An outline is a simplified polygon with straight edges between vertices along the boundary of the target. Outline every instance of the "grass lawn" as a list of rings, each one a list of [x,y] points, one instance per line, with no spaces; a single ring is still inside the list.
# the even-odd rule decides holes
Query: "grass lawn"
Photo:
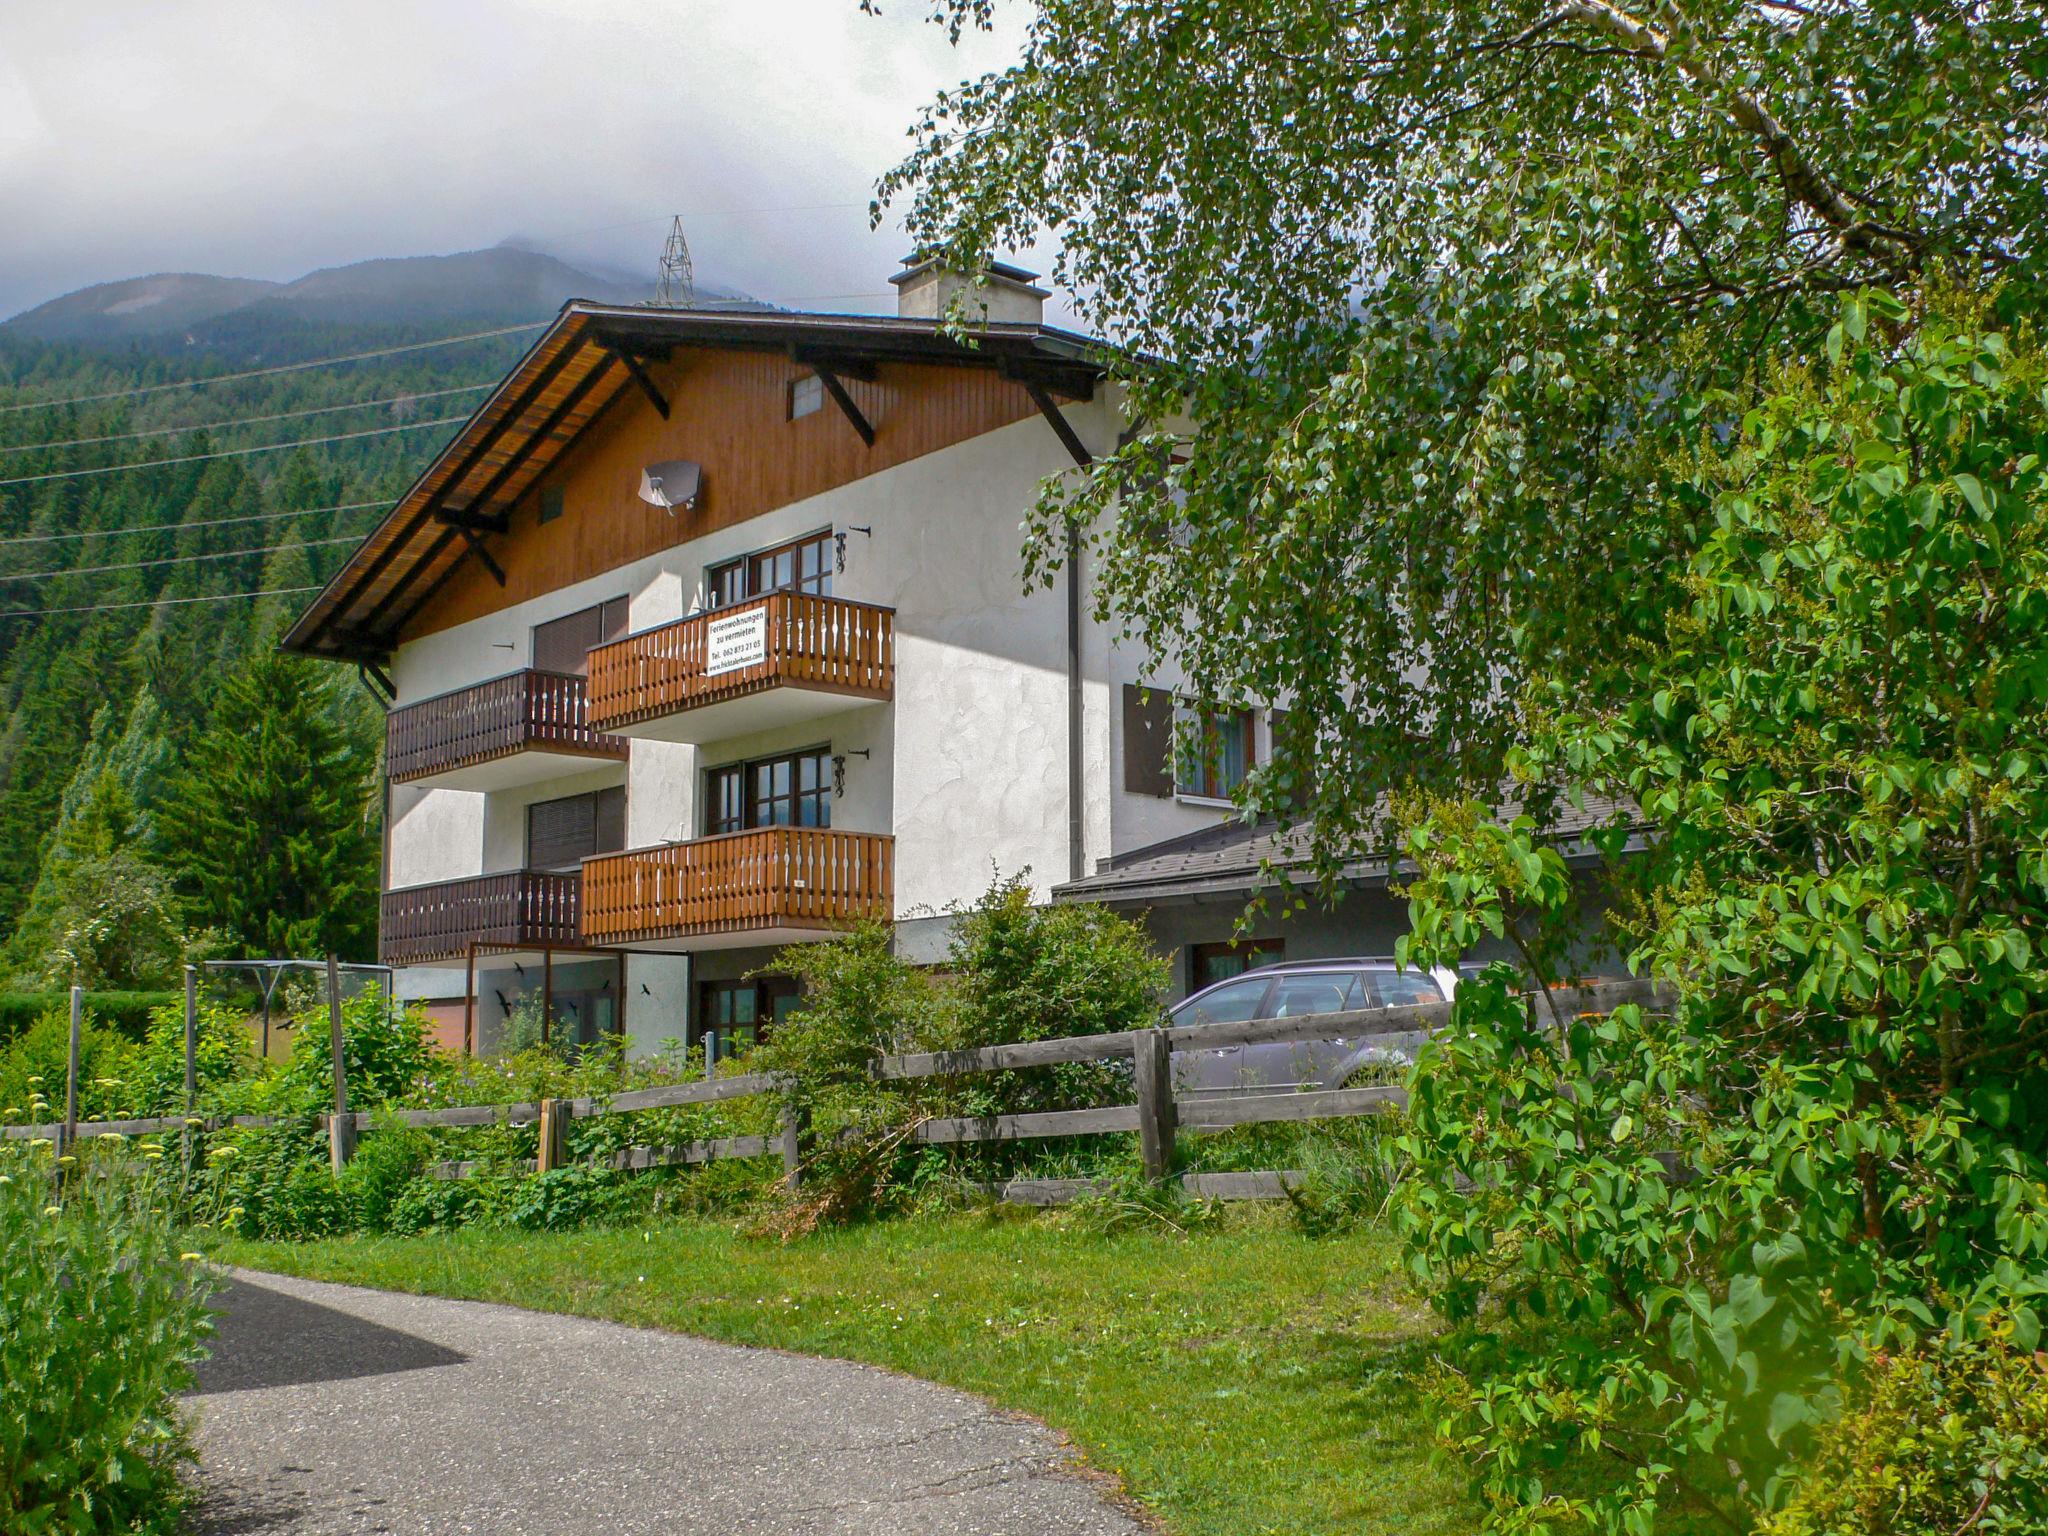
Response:
[[[1476,1522],[1454,1474],[1430,1462],[1426,1412],[1403,1376],[1426,1352],[1431,1322],[1401,1284],[1393,1243],[1376,1234],[1309,1239],[1271,1210],[1235,1210],[1219,1230],[1099,1235],[1058,1217],[1025,1213],[898,1219],[777,1244],[704,1219],[562,1235],[484,1232],[295,1243],[214,1242],[220,1261],[316,1278],[555,1310],[878,1364],[977,1393],[1066,1431],[1093,1466],[1113,1473],[1178,1536],[1464,1533]]]

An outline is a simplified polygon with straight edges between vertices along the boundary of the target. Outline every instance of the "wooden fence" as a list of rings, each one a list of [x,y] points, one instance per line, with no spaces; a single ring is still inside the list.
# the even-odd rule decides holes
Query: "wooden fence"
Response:
[[[1136,1102],[1099,1108],[923,1120],[912,1133],[920,1143],[949,1144],[1136,1133],[1146,1176],[1162,1181],[1172,1173],[1177,1139],[1253,1124],[1292,1123],[1378,1114],[1405,1104],[1405,1091],[1392,1085],[1183,1098],[1172,1092],[1172,1054],[1244,1045],[1351,1040],[1433,1031],[1449,1022],[1452,1004],[1441,1002],[1242,1022],[1154,1028],[945,1052],[884,1055],[873,1066],[874,1077],[886,1081],[967,1076],[1077,1062],[1131,1061]],[[529,1165],[543,1171],[567,1165],[566,1129],[573,1120],[734,1101],[774,1093],[777,1083],[763,1074],[746,1074],[598,1096],[406,1111],[349,1112],[340,1078],[338,986],[330,981],[330,1008],[336,1044],[336,1111],[327,1117],[335,1169],[345,1164],[359,1133],[384,1125],[451,1127],[537,1124],[539,1156]],[[631,1146],[614,1155],[611,1165],[627,1170],[780,1154],[791,1183],[800,1180],[806,1127],[785,1115],[778,1135],[729,1137],[671,1146]],[[1606,1013],[1626,1003],[1653,1003],[1659,992],[1649,981],[1627,980],[1561,990],[1524,1005],[1565,1016]],[[1276,1198],[1296,1176],[1286,1170],[1184,1175],[1183,1186],[1207,1199]],[[1055,1204],[1093,1187],[1095,1180],[1016,1180],[1000,1192],[1013,1203]],[[73,1136],[184,1130],[186,1118],[77,1124]],[[484,1169],[484,1163],[455,1160],[435,1166],[437,1176],[461,1179]],[[62,1126],[10,1127],[9,1136],[50,1135]],[[272,1124],[274,1119],[239,1117],[228,1124]]]

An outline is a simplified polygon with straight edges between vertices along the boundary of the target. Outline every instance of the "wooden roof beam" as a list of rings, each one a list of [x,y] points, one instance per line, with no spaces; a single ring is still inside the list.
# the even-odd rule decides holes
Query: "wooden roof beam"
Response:
[[[487,504],[497,491],[523,466],[605,375],[609,374],[617,355],[608,350],[600,350],[601,361],[591,368],[519,450],[493,476],[470,504],[472,508]],[[366,628],[375,624],[395,603],[415,578],[436,560],[456,534],[452,527],[386,596],[364,622]],[[444,585],[462,563],[459,557],[423,588],[417,598],[390,623],[388,631],[394,638],[428,600]]]
[[[996,364],[999,376],[1028,387],[1035,386],[1073,402],[1094,399],[1096,376],[1084,367],[1047,360],[1043,361],[1002,358]]]
[[[635,353],[613,346],[608,346],[607,351],[623,365],[632,379],[663,419],[668,420],[672,414],[670,404]]]
[[[479,532],[503,534],[509,531],[509,517],[505,514],[490,514],[442,509],[435,514],[436,521],[444,525]]]
[[[1044,386],[1034,381],[1024,381],[1023,386],[1077,466],[1086,469],[1093,461],[1093,455],[1064,416],[1058,404]]]
[[[837,372],[822,362],[813,362],[812,367],[825,391],[832,399],[868,448],[873,448],[876,438],[875,429],[856,403]]]
[[[430,521],[433,512],[430,506],[414,517],[403,532],[392,539],[332,604],[330,614],[339,613],[361,599],[370,585],[399,553]],[[536,376],[520,394],[517,403],[499,418],[499,431],[507,421],[514,421],[537,400],[578,350],[573,344],[566,344],[538,371]],[[488,434],[465,455],[460,468],[442,483],[458,482],[481,459],[496,436],[496,431]],[[363,627],[367,628],[372,620],[366,620]]]
[[[486,547],[481,536],[468,525],[458,522],[455,527],[468,546],[501,588],[507,585],[507,573]]]
[[[467,502],[466,513],[487,507],[500,489],[524,466],[539,447],[544,444],[610,370],[618,355],[607,350],[601,354],[603,360],[593,367],[570,391],[548,416],[494,474],[481,490]]]

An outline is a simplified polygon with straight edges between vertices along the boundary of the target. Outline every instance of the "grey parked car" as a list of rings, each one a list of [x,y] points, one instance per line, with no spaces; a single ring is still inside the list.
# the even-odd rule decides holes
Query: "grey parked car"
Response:
[[[1456,992],[1457,976],[1448,970],[1401,969],[1387,958],[1350,958],[1274,964],[1245,972],[1195,993],[1169,1011],[1173,1026],[1227,1023],[1446,1001]],[[1291,1042],[1176,1051],[1172,1059],[1176,1094],[1190,1097],[1339,1088],[1406,1068],[1424,1035],[1419,1031],[1346,1040]]]

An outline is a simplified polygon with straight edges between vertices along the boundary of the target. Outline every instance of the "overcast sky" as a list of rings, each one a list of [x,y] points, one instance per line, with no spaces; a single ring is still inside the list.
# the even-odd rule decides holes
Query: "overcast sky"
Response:
[[[11,0],[0,7],[0,317],[88,284],[166,270],[282,279],[368,257],[453,252],[523,235],[559,252],[653,272],[670,214],[683,213],[700,279],[785,304],[884,309],[901,233],[867,230],[866,203],[875,177],[901,156],[915,111],[938,89],[1006,61],[1024,8],[1014,6],[1009,34],[964,38],[958,50],[924,20],[926,0],[886,0],[882,17],[862,16],[856,0]]]

